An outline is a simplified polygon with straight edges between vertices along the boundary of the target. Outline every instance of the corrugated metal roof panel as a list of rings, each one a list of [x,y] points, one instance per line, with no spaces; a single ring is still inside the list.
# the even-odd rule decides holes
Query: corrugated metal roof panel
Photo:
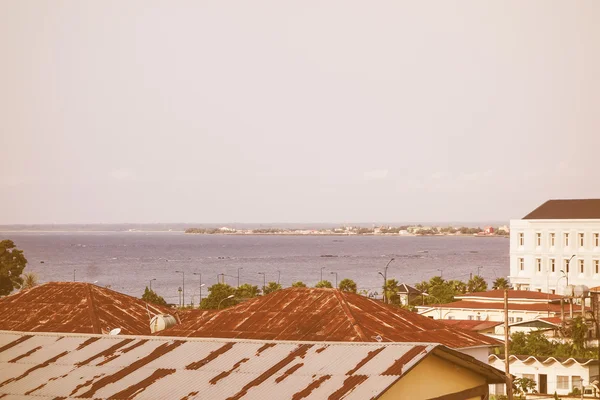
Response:
[[[501,343],[495,339],[473,332],[460,330],[423,316],[358,295],[333,289],[289,288],[250,300],[234,307],[217,312],[197,314],[197,318],[190,316],[183,323],[156,334],[162,336],[240,338],[270,340],[299,340],[322,341],[375,342],[379,335],[384,341],[403,342],[435,342],[454,348],[461,348],[479,346],[497,346]]]
[[[145,302],[137,298],[88,283],[78,282],[50,282],[27,290],[23,290],[0,299],[0,330],[36,332],[95,333],[107,332],[114,328],[121,328],[123,334],[150,334],[149,320]],[[148,304],[148,308],[152,314],[160,314],[172,312],[169,308]]]
[[[410,368],[440,346],[436,344],[401,343],[277,342],[226,339],[211,339],[48,334],[22,335],[0,332],[0,340],[7,344],[16,343],[0,353],[0,394],[15,397],[123,398],[149,399],[164,398],[262,399],[269,398],[291,398],[302,393],[307,399],[342,398],[340,394],[351,394],[350,398],[370,398],[384,391]],[[470,358],[480,368],[490,368]],[[37,348],[26,357],[14,358]]]

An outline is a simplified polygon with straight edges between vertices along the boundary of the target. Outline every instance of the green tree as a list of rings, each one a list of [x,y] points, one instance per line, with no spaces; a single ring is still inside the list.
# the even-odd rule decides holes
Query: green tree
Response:
[[[266,295],[282,289],[282,285],[276,282],[268,282],[266,287],[265,287],[263,291],[265,296]]]
[[[357,293],[357,285],[353,280],[346,278],[339,283],[339,290],[353,293]]]
[[[157,305],[166,306],[167,304],[163,297],[159,296],[156,292],[146,287],[141,299],[149,303],[155,304]]]
[[[575,353],[583,353],[585,350],[585,344],[588,328],[584,320],[581,316],[577,316],[572,319],[570,329],[570,336],[573,342],[573,349]]]
[[[200,308],[205,309],[217,309],[221,303],[220,309],[221,309],[235,305],[239,303],[239,300],[235,298],[236,289],[227,284],[223,283],[218,283],[213,285],[208,288],[209,292],[209,295],[203,299],[200,304]],[[228,298],[229,296],[233,296],[232,298]]]
[[[524,377],[519,378],[515,378],[512,383],[514,391],[519,394],[521,399],[525,398],[525,395],[531,391],[535,391],[536,383],[534,380]]]
[[[34,287],[38,285],[38,278],[36,274],[34,273],[26,273],[24,274],[23,275],[23,284],[21,288],[24,289],[29,289]]]
[[[458,280],[451,280],[447,282],[453,289],[456,295],[457,294],[465,294],[467,290],[467,285],[465,282]]]
[[[23,283],[23,279],[21,275],[27,263],[27,261],[23,254],[23,251],[17,249],[13,241],[9,240],[0,241],[0,296],[7,295],[11,293],[15,289],[19,289]]]
[[[484,278],[478,275],[474,275],[467,283],[467,288],[468,292],[472,293],[477,292],[482,292],[487,291],[487,283]]]
[[[399,287],[399,282],[395,279],[388,279],[386,285],[384,289],[385,296],[388,304],[400,304],[400,299],[398,295]]]
[[[332,284],[331,282],[326,280],[321,280],[323,281],[319,281],[315,286],[315,288],[333,288]]]
[[[502,277],[498,277],[500,278],[496,278],[493,283],[492,289],[496,290],[499,289],[510,289],[510,285],[509,281],[506,278]]]
[[[300,288],[306,288],[307,286],[307,285],[300,281],[299,281],[292,283],[291,287]]]
[[[240,285],[235,291],[235,298],[240,299],[247,299],[256,297],[261,294],[259,293],[261,292],[258,286],[253,285],[247,283]]]

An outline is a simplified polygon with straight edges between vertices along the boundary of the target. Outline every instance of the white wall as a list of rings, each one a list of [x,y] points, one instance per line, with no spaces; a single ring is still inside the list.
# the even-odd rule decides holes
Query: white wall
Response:
[[[563,294],[566,283],[560,270],[565,270],[565,260],[575,255],[570,264],[569,279],[569,284],[584,284],[590,287],[600,286],[600,274],[595,273],[595,266],[594,261],[600,261],[600,246],[595,246],[594,234],[600,233],[600,220],[512,220],[510,230],[510,274],[509,278],[513,286],[546,292],[555,290],[557,294]],[[555,273],[550,271],[550,261],[553,257],[556,261]],[[579,260],[584,260],[584,273],[579,273]],[[555,233],[555,244],[552,248],[550,243],[550,233]],[[569,233],[569,246],[564,245],[564,233]],[[524,258],[524,271],[519,270],[519,258]],[[584,233],[584,245],[580,246],[578,234]],[[541,246],[537,245],[536,233],[541,233]],[[524,235],[524,245],[520,246],[519,239],[520,232]],[[536,259],[541,258],[541,271],[537,270]]]
[[[591,377],[598,374],[598,366],[582,366],[577,363],[571,363],[568,365],[564,365],[558,362],[551,362],[546,364],[536,361],[525,363],[518,361],[510,361],[510,373],[517,377],[521,377],[525,374],[534,375],[537,385],[535,390],[539,391],[539,374],[547,374],[547,393],[552,395],[555,391],[559,395],[565,395],[572,391],[573,387],[572,376],[579,376],[584,379],[583,386],[589,385]],[[568,389],[557,389],[557,376],[569,376]],[[504,370],[504,361],[493,358],[493,361],[489,363],[493,367]]]
[[[491,351],[491,347],[476,347],[472,348],[455,349],[453,349],[464,354],[466,354],[473,357],[478,360],[484,363],[488,363],[488,358]]]
[[[504,321],[504,311],[500,309],[485,310],[479,309],[461,309],[439,308],[435,308],[427,311],[421,312],[419,314],[436,319],[445,319],[468,320],[470,316],[476,320],[478,313],[481,321]],[[555,316],[560,316],[560,313],[545,312],[531,311],[509,310],[509,319],[512,318],[511,322],[521,322],[517,319],[522,318],[522,321],[530,320],[542,317]],[[568,308],[565,309],[568,313]]]

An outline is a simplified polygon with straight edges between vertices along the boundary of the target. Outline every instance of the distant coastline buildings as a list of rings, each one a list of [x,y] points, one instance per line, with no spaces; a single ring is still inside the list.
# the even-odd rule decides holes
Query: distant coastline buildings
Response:
[[[600,286],[600,199],[579,199],[575,200],[549,200],[521,219],[510,221],[510,282],[515,289],[537,291],[560,294],[564,294],[567,285],[584,285],[591,287]]]

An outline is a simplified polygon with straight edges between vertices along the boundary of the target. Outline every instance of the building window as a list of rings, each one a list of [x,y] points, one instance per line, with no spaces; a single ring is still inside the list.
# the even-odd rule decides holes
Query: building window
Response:
[[[508,318],[509,322],[510,323],[514,323],[514,317],[510,317]]]
[[[550,233],[550,246],[553,247],[555,246],[555,233]]]
[[[524,233],[519,233],[519,246],[524,246]]]
[[[564,246],[567,247],[569,246],[569,233],[565,233],[564,236]]]
[[[550,259],[550,262],[551,272],[555,272],[555,265],[556,267],[555,259]]]
[[[595,272],[595,274],[598,274],[599,273],[600,265],[600,260],[594,260]]]
[[[557,384],[556,388],[559,389],[563,389],[568,390],[569,388],[569,378],[570,377],[566,376],[557,375]]]
[[[584,273],[584,261],[585,260],[581,259],[579,261],[579,273],[582,274]]]
[[[541,246],[542,236],[542,234],[540,233],[536,233],[536,244],[538,247]]]
[[[579,240],[579,245],[580,247],[584,247],[584,233],[580,233],[578,234]]]
[[[516,317],[516,322],[522,322],[523,320],[523,318],[521,317]]]
[[[522,258],[518,258],[518,260],[519,270],[522,271],[524,270],[524,259]]]
[[[567,274],[571,271],[569,271],[570,269],[570,263],[569,259],[565,259],[564,262],[565,262],[565,266],[564,269]]]
[[[468,315],[468,320],[474,320],[474,316],[472,315]]]
[[[573,390],[575,388],[581,389],[582,385],[582,380],[580,376],[572,376],[572,386]]]
[[[598,233],[594,233],[594,246],[596,247],[600,247],[600,234]]]
[[[539,272],[541,272],[541,260],[542,262],[541,258],[536,258],[536,264],[538,273]]]

